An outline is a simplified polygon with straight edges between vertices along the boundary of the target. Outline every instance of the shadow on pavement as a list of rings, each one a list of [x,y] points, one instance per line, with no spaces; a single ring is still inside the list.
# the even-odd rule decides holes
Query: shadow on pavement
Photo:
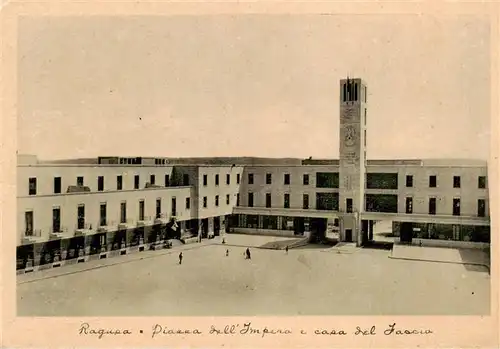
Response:
[[[468,271],[483,272],[487,271],[489,275],[490,271],[490,248],[484,250],[470,249],[459,249],[460,258],[464,264],[464,266]],[[466,264],[468,263],[475,263],[473,264]],[[481,263],[483,265],[477,265]]]
[[[375,235],[379,235],[387,238],[394,238],[395,236],[393,232],[385,232],[381,233],[378,233]]]
[[[328,247],[332,246],[334,245],[327,245],[315,243],[311,243],[306,245],[293,248],[295,250],[323,250]]]
[[[258,248],[267,249],[272,249],[279,250],[284,249],[287,247],[285,246],[290,246],[295,243],[296,243],[296,241],[292,241],[289,239],[287,240],[282,240],[272,241],[259,246],[258,247]]]
[[[376,241],[369,241],[362,246],[363,249],[368,249],[387,250],[392,250],[393,248],[394,242]]]

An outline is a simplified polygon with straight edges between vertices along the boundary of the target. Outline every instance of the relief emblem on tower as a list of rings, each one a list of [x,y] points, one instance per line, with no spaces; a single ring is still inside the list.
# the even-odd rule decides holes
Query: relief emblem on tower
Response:
[[[351,107],[352,108],[348,108],[344,109],[343,115],[343,119],[346,121],[352,121],[355,115],[355,109]]]
[[[357,137],[357,135],[356,128],[352,126],[346,126],[345,128],[344,135],[344,139],[346,146],[352,146],[356,143]]]

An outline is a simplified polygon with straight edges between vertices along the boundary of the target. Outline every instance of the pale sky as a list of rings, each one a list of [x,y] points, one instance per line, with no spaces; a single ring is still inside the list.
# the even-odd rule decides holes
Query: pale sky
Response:
[[[423,16],[395,15],[242,15],[236,16],[108,17],[26,18],[19,22],[19,52],[18,149],[20,153],[35,154],[44,159],[90,157],[101,155],[182,157],[187,156],[246,156],[338,158],[339,124],[339,80],[347,76],[364,78],[369,88],[367,158],[488,158],[490,143],[490,32],[488,18],[472,17],[436,18]]]

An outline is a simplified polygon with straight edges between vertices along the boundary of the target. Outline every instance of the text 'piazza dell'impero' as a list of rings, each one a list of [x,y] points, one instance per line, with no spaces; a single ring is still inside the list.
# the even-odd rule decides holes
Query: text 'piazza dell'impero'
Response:
[[[153,325],[150,331],[142,330],[136,330],[128,328],[105,328],[93,327],[88,323],[82,323],[78,331],[78,335],[85,335],[94,336],[101,340],[104,337],[117,337],[133,335],[142,335],[151,336],[151,338],[158,338],[164,336],[190,336],[194,335],[229,336],[248,336],[265,338],[269,336],[290,335],[333,336],[390,336],[394,335],[399,336],[429,335],[434,333],[431,329],[405,328],[394,323],[378,328],[375,325],[367,327],[356,326],[350,329],[330,327],[306,329],[307,328],[296,328],[261,326],[254,325],[250,322],[244,323],[229,324],[221,326],[211,325],[206,329],[196,328],[175,328],[158,324]]]

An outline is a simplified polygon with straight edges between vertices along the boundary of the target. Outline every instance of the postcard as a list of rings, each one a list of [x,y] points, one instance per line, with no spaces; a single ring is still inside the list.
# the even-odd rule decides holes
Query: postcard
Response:
[[[498,4],[487,3],[197,2],[10,2],[3,7],[2,219],[2,345],[6,347],[264,347],[268,348],[329,347],[498,347],[498,65],[499,49]]]

